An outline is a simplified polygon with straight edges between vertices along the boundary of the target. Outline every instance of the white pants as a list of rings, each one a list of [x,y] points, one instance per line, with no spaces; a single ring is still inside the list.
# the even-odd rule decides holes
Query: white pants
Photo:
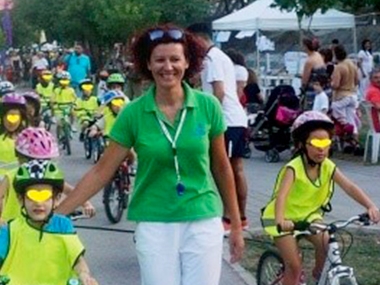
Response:
[[[142,285],[218,285],[221,272],[223,240],[223,229],[220,217],[200,221],[172,223],[144,222],[138,223],[135,234],[137,254],[141,273]]]
[[[360,120],[358,120],[356,112],[356,110],[358,106],[358,99],[356,95],[350,95],[352,96],[347,96],[337,101],[332,102],[331,108],[332,112],[332,116],[342,124],[351,124],[354,128],[354,134],[358,134]]]

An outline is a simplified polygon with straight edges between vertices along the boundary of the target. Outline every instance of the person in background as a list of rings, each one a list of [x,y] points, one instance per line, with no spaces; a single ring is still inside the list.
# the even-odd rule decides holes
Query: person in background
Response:
[[[336,120],[346,129],[353,129],[353,133],[356,138],[358,136],[359,126],[360,126],[356,111],[358,104],[357,94],[358,76],[358,71],[356,66],[351,60],[347,58],[347,54],[345,48],[341,45],[339,45],[335,48],[334,53],[338,62],[334,69],[332,76],[331,85],[333,89],[333,94],[331,108],[332,117]]]
[[[370,76],[371,82],[366,92],[366,96],[365,99],[372,104],[373,108],[372,109],[372,120],[374,124],[374,126],[377,132],[380,132],[380,79],[380,69],[375,69],[371,72]]]
[[[327,77],[322,75],[318,75],[311,84],[312,84],[313,87],[316,94],[315,97],[312,110],[321,112],[325,114],[329,111],[329,99],[324,90],[325,87],[327,83]]]
[[[103,95],[108,91],[107,84],[107,80],[109,76],[109,74],[107,70],[102,70],[99,72],[99,76],[98,79],[99,79],[97,87],[97,94],[98,99],[102,98]]]
[[[365,98],[366,91],[370,83],[370,75],[374,66],[374,64],[372,52],[372,45],[370,39],[366,39],[362,41],[362,48],[359,52],[358,55],[358,64],[360,73],[359,90],[359,100],[361,100],[364,96]]]
[[[264,98],[262,93],[258,84],[258,79],[256,74],[252,69],[248,68],[248,78],[247,83],[243,90],[246,98],[246,104],[257,104],[261,107],[264,103]]]
[[[87,173],[74,190],[56,210],[61,213],[68,213],[79,204],[100,191],[113,176],[115,171],[133,148],[138,155],[138,165],[132,197],[128,207],[128,219],[138,222],[135,234],[136,247],[141,273],[142,285],[157,285],[200,284],[215,285],[219,284],[221,269],[223,240],[222,211],[222,199],[231,219],[230,249],[232,263],[241,258],[244,246],[232,170],[225,150],[224,139],[225,123],[220,105],[216,98],[194,89],[185,83],[184,79],[200,71],[206,49],[189,33],[174,25],[164,25],[147,29],[137,37],[132,47],[133,61],[139,73],[155,83],[145,94],[126,106],[120,113],[110,134],[110,143],[98,163]]]
[[[237,92],[240,102],[243,100],[244,94],[244,89],[247,84],[248,78],[249,76],[245,61],[244,56],[243,54],[233,49],[230,49],[226,51],[226,53],[230,58],[232,61],[234,65],[235,75],[236,80]]]
[[[39,78],[42,71],[49,69],[49,65],[48,61],[45,57],[44,53],[42,51],[38,51],[35,57],[33,57],[31,72],[32,74],[32,88],[35,89],[35,88],[38,83],[38,78]]]
[[[83,48],[81,45],[77,44],[74,49],[74,52],[69,54],[65,56],[64,61],[66,63],[67,69],[71,76],[71,85],[76,91],[78,98],[80,95],[79,84],[83,79],[91,77],[91,64],[89,56],[83,54]]]
[[[245,111],[238,98],[235,73],[234,65],[230,58],[212,43],[212,31],[210,25],[203,23],[197,23],[188,27],[188,30],[193,33],[196,37],[207,49],[207,54],[204,61],[204,67],[201,73],[202,91],[212,94],[217,98],[222,106],[223,113],[227,124],[227,129],[225,133],[225,145],[230,161],[232,167],[237,194],[241,221],[243,229],[248,229],[248,221],[246,215],[246,208],[248,188],[244,171],[244,158],[246,155],[248,118]],[[230,221],[228,211],[225,211],[224,221],[225,233],[228,234],[230,230]]]
[[[314,81],[314,77],[318,76],[320,74],[326,74],[326,66],[323,58],[318,51],[319,47],[319,41],[315,38],[304,38],[302,42],[305,50],[308,56],[304,66],[302,77],[302,89],[305,93],[305,97],[303,99],[303,108],[306,110],[311,110],[314,102],[315,92],[311,83]]]
[[[331,81],[331,77],[333,73],[335,66],[335,65],[333,62],[333,53],[331,49],[329,48],[323,48],[319,50],[319,52],[323,58],[324,61],[326,66],[326,77],[327,81],[325,86],[324,87],[324,91],[328,97],[331,102],[332,94]]]

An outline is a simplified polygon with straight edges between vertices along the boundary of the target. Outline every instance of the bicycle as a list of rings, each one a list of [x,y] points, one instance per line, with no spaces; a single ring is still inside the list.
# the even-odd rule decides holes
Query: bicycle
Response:
[[[41,110],[41,118],[44,123],[44,126],[47,131],[50,131],[51,127],[53,123],[52,121],[52,117],[51,110],[49,106],[43,106]]]
[[[95,163],[99,160],[101,156],[104,151],[106,143],[102,133],[100,130],[94,137],[89,137],[90,128],[96,123],[97,119],[93,119],[95,120],[89,121],[88,127],[84,130],[83,135],[83,142],[85,153],[85,158],[88,159],[93,158],[93,162]]]
[[[321,275],[316,285],[356,285],[358,284],[355,277],[353,268],[343,264],[339,245],[335,235],[337,231],[344,228],[353,223],[358,223],[365,226],[370,225],[370,220],[368,214],[364,212],[364,214],[354,216],[344,221],[336,221],[328,224],[300,222],[295,224],[294,231],[300,231],[294,234],[297,237],[312,235],[324,232],[328,233],[329,237],[327,255]],[[269,249],[262,254],[259,260],[256,277],[257,281],[257,285],[281,285],[282,283],[284,272],[284,263],[279,253],[273,249]]]
[[[110,183],[104,188],[103,195],[103,203],[105,208],[105,212],[108,219],[111,223],[117,223],[120,221],[124,211],[128,207],[129,195],[131,192],[131,173],[127,161],[124,161],[119,167]]]
[[[57,133],[58,141],[59,143],[66,152],[67,155],[71,155],[71,149],[72,129],[70,119],[72,109],[72,105],[70,102],[69,104],[65,103],[58,103],[57,106],[58,106],[58,110],[62,112],[59,117],[59,122],[57,128]]]

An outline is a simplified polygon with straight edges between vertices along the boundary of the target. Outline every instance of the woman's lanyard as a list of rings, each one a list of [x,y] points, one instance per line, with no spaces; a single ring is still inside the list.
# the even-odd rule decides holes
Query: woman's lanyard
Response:
[[[185,186],[182,184],[178,160],[177,150],[177,146],[176,144],[183,127],[187,112],[187,111],[186,107],[182,112],[179,124],[173,139],[168,130],[164,122],[156,115],[157,118],[161,128],[165,136],[171,144],[172,150],[173,151],[174,163],[177,179],[177,183],[176,187],[177,193],[180,197],[181,196],[183,195],[185,190]]]

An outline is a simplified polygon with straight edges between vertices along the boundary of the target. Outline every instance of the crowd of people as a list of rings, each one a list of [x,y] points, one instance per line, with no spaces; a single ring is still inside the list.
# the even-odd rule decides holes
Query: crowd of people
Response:
[[[96,213],[89,200],[105,186],[123,161],[138,162],[132,197],[128,207],[128,219],[137,223],[135,241],[142,282],[146,285],[219,284],[222,262],[223,236],[228,235],[232,262],[240,261],[244,250],[243,231],[249,228],[246,211],[248,189],[243,160],[247,150],[248,104],[264,105],[265,98],[260,91],[255,73],[247,67],[243,56],[234,50],[224,52],[213,43],[210,25],[199,23],[184,29],[171,24],[148,28],[135,38],[131,47],[131,62],[134,74],[151,84],[138,99],[125,96],[125,76],[119,72],[99,71],[97,88],[91,77],[91,63],[80,45],[75,46],[75,51],[64,56],[59,70],[50,70],[42,56],[36,59],[36,89],[19,95],[9,81],[0,82],[0,207],[0,275],[9,275],[12,284],[64,284],[75,275],[85,285],[96,284],[83,257],[84,249],[69,219],[65,217],[81,205],[90,217]],[[380,211],[363,190],[347,178],[328,157],[337,123],[347,133],[358,134],[357,111],[357,88],[360,68],[363,79],[370,76],[372,82],[366,90],[368,100],[372,101],[376,110],[380,109],[380,72],[368,70],[369,45],[365,42],[359,68],[348,59],[344,47],[338,44],[321,52],[315,39],[304,39],[303,43],[308,55],[302,78],[302,113],[292,122],[293,158],[281,170],[275,183],[272,197],[261,213],[263,228],[272,237],[285,263],[284,285],[295,285],[301,277],[301,262],[295,238],[290,234],[296,221],[322,221],[333,194],[334,183],[338,184],[347,194],[366,209],[373,222],[380,222]],[[72,125],[79,124],[81,140],[86,135],[94,136],[100,133],[108,138],[108,145],[100,160],[85,174],[75,187],[68,185],[60,168],[54,161],[59,156],[60,124],[64,108],[68,108]],[[326,254],[326,238],[322,233],[309,238],[317,253],[313,277],[318,280]],[[40,114],[44,108],[50,112],[57,126],[56,137],[47,131]]]

